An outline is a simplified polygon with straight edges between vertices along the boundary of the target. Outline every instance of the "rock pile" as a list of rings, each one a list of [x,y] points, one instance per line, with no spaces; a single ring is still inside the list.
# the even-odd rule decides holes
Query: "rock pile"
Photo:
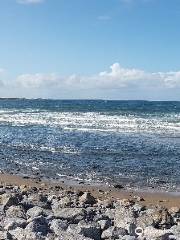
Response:
[[[180,239],[180,209],[176,207],[169,209],[156,206],[149,208],[142,205],[140,196],[136,201],[126,199],[113,201],[108,199],[104,200],[100,200],[93,197],[91,193],[87,192],[78,192],[59,189],[46,191],[35,188],[1,186],[0,191],[0,239],[25,240],[93,240],[111,240],[115,239],[124,240],[159,240]]]

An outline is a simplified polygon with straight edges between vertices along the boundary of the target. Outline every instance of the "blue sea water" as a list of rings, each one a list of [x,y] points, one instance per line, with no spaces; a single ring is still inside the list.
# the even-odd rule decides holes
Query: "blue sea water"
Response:
[[[20,99],[0,99],[0,169],[9,172],[22,174],[37,175],[39,174],[47,178],[80,180],[81,181],[108,184],[121,184],[129,188],[159,188],[178,191],[180,190],[180,102],[119,101],[89,100],[46,100],[38,99],[34,100]]]

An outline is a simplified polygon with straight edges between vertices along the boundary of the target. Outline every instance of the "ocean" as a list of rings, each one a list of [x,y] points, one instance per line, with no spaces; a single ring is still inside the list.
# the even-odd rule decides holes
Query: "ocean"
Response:
[[[180,102],[142,101],[116,101],[94,100],[47,100],[37,99],[33,100],[23,99],[0,99],[0,169],[8,173],[33,176],[40,176],[47,179],[74,181],[78,183],[105,184],[110,185],[120,184],[129,189],[159,189],[171,191],[180,191]]]

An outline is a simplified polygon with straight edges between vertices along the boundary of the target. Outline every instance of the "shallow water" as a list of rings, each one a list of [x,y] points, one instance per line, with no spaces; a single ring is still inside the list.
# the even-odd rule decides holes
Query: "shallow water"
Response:
[[[63,179],[64,178],[91,181],[114,184],[115,183],[121,183],[127,187],[156,188],[179,191],[180,185],[180,102],[158,102],[136,101],[116,101],[60,100],[37,100],[15,99],[13,100],[5,99],[0,101],[0,169],[10,172],[18,172],[26,174],[40,174],[46,177]]]

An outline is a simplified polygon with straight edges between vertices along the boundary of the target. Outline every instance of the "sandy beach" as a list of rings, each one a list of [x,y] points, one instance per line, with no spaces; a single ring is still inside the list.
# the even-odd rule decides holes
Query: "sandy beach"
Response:
[[[35,179],[28,177],[24,177],[16,175],[8,174],[0,174],[0,184],[5,185],[20,186],[27,186],[27,188],[36,187],[43,190],[43,191],[47,192],[51,189],[58,189],[60,188],[65,190],[82,191],[87,191],[91,192],[94,196],[103,200],[108,198],[113,199],[122,199],[127,198],[131,199],[135,196],[138,196],[144,198],[143,205],[149,206],[153,205],[157,205],[165,207],[171,207],[180,206],[180,193],[174,192],[164,192],[156,190],[149,192],[151,191],[137,191],[129,190],[129,191],[121,189],[117,189],[113,187],[110,187],[101,185],[97,186],[82,184],[74,184],[70,185],[69,183],[60,182],[44,181],[46,180],[42,181],[40,178]]]

